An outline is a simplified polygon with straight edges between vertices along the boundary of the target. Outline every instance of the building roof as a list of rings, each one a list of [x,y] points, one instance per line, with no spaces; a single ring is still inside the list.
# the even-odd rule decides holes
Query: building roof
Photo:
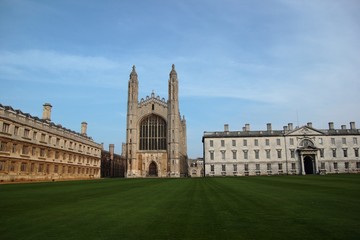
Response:
[[[54,127],[65,131],[79,136],[87,139],[93,141],[93,140],[91,137],[83,135],[79,133],[64,127],[60,124],[56,124],[53,122],[39,118],[40,117],[32,116],[32,115],[28,113],[24,113],[24,112],[18,109],[14,109],[13,107],[9,106],[5,106],[0,103],[0,109],[5,109],[3,110],[11,112],[13,113],[38,122],[49,125],[50,127]]]

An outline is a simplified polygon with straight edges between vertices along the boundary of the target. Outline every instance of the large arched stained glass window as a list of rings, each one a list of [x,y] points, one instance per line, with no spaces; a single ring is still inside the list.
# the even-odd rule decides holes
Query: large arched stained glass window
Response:
[[[164,119],[156,115],[150,115],[141,121],[140,126],[140,150],[166,150],[166,123]]]

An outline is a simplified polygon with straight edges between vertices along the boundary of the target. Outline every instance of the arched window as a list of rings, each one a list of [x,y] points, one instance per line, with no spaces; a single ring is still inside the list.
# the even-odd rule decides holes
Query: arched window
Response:
[[[166,150],[166,123],[164,119],[156,115],[151,115],[142,120],[140,124],[140,150]]]
[[[307,147],[314,147],[314,146],[313,142],[308,139],[304,139],[301,143],[300,146]]]

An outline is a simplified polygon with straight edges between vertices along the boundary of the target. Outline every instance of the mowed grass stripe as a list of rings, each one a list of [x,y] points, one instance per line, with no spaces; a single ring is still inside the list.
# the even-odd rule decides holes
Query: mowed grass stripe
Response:
[[[356,239],[360,233],[360,212],[358,207],[360,202],[360,175],[330,175],[328,176],[283,176],[228,178],[168,179],[107,179],[92,181],[82,181],[0,185],[1,222],[0,226],[1,238],[6,239],[165,239],[286,239]]]

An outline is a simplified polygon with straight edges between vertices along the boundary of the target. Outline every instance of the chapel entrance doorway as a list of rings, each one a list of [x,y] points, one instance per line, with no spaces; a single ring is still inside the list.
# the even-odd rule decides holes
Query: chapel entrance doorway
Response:
[[[155,162],[151,162],[149,166],[149,176],[153,177],[157,177],[158,175],[157,166]]]

